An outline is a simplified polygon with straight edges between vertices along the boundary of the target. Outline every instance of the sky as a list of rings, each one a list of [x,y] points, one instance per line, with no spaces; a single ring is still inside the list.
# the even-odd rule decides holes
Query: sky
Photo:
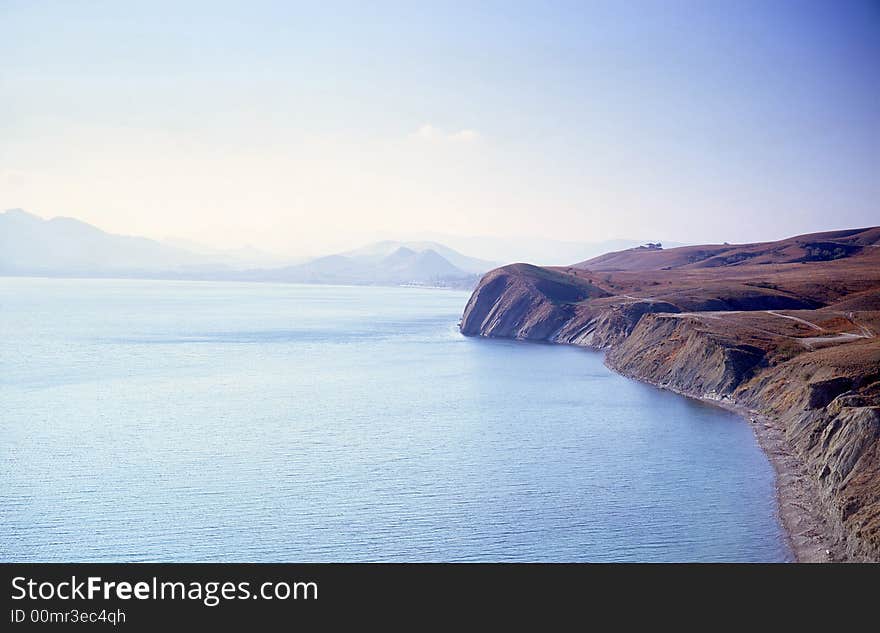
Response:
[[[413,238],[428,232],[464,235],[526,236],[575,241],[633,238],[695,243],[769,240],[812,231],[880,224],[880,1],[832,1],[436,2],[165,2],[0,0],[0,209],[22,208],[45,217],[70,215],[117,233],[179,238],[224,248],[252,245],[282,254],[316,254],[384,238]]]

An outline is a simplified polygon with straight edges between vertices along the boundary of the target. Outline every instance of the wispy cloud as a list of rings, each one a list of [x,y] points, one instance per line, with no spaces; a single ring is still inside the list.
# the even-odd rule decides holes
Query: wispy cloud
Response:
[[[447,130],[428,124],[424,124],[411,134],[410,138],[420,141],[435,143],[468,143],[476,141],[480,138],[480,134],[474,129]]]

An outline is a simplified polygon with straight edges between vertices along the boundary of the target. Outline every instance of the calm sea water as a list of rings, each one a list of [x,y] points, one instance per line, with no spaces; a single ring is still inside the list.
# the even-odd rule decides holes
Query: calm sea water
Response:
[[[791,558],[776,514],[773,473],[746,423],[729,413],[619,377],[603,367],[601,355],[576,348],[463,338],[455,327],[468,294],[441,290],[149,281],[0,279],[0,559],[5,561],[56,560],[101,561],[779,561]]]

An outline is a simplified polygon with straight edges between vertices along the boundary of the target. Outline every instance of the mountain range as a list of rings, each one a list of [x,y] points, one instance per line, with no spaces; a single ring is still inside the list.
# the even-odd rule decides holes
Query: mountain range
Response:
[[[479,280],[480,272],[474,270],[477,261],[443,247],[444,251],[451,252],[456,260],[470,263],[467,271],[455,265],[446,257],[433,248],[418,250],[396,243],[390,253],[366,247],[364,253],[353,252],[345,254],[335,254],[317,258],[304,263],[279,268],[244,271],[233,276],[234,279],[326,284],[389,285],[421,285],[470,288]],[[487,263],[482,273],[493,267],[493,263]]]
[[[545,263],[560,263],[582,260],[611,251],[637,246],[643,242],[622,239],[597,242],[562,241],[546,239],[425,234],[418,240],[383,240],[355,249],[318,257],[281,257],[250,247],[223,250],[180,239],[159,240],[111,233],[75,218],[57,217],[46,219],[20,209],[12,209],[0,214],[0,274],[78,277],[124,277],[293,282],[303,283],[390,285],[407,284],[472,288],[481,275],[507,261],[535,261]],[[464,252],[479,253],[480,257],[468,256]]]
[[[495,267],[497,263],[467,256],[439,243],[381,241],[352,251],[304,260],[283,260],[252,249],[224,251],[202,247],[181,241],[171,243],[140,237],[112,234],[74,218],[62,217],[46,219],[19,209],[13,209],[0,214],[0,274],[75,277],[140,277],[213,280],[268,281],[335,284],[400,285],[409,284],[454,287],[472,287],[483,273]]]
[[[109,234],[84,222],[69,217],[57,217],[47,220],[19,209],[11,209],[0,215],[0,272],[7,274],[78,275],[143,273],[161,270],[194,270],[212,263],[203,256],[147,238]]]

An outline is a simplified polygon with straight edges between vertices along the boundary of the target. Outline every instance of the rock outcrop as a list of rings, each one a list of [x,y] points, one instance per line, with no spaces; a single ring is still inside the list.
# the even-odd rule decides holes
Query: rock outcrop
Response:
[[[646,250],[644,257],[664,263],[682,261],[680,267],[639,269],[638,251],[599,258],[606,270],[590,271],[589,262],[568,268],[543,268],[519,263],[489,272],[476,288],[462,316],[461,331],[467,335],[515,338],[579,345],[607,351],[605,363],[622,374],[685,394],[741,407],[773,420],[814,486],[831,535],[836,559],[880,561],[880,339],[876,335],[880,329],[880,232],[875,228],[796,238],[775,244],[748,245],[749,258],[733,257],[738,247],[722,249],[729,259],[694,268],[693,252],[714,252],[719,249],[690,247],[688,253],[660,255],[655,249]],[[790,259],[781,263],[748,264],[749,259],[767,260],[780,251]],[[817,243],[834,257],[815,259],[808,247]],[[626,262],[626,270],[608,271],[609,262]]]

